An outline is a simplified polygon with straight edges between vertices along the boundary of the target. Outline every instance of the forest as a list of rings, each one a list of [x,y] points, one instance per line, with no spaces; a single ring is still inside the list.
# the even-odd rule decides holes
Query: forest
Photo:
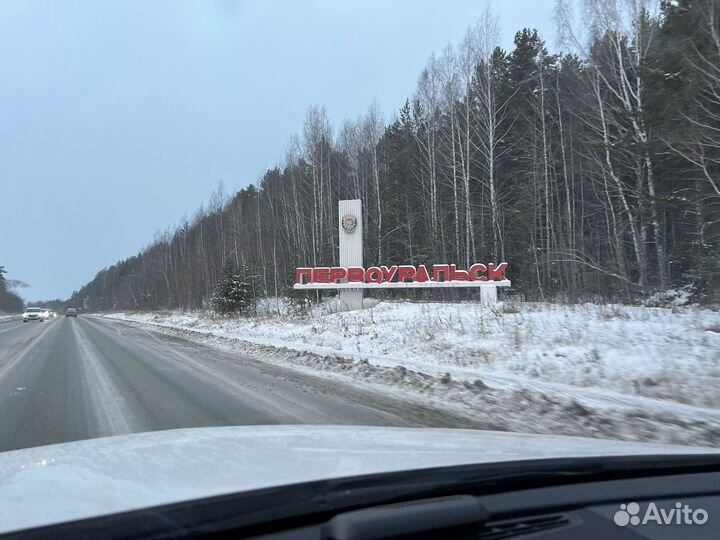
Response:
[[[297,266],[337,266],[338,199],[362,199],[366,265],[454,263],[464,269],[476,262],[509,262],[510,294],[527,300],[639,302],[657,292],[685,287],[699,303],[720,300],[720,3],[716,0],[680,0],[662,3],[657,10],[634,0],[559,0],[554,9],[560,43],[553,49],[533,28],[517,31],[512,50],[502,50],[497,19],[490,11],[469,26],[464,38],[429,57],[413,92],[387,122],[376,104],[370,104],[365,115],[333,127],[323,106],[309,106],[301,132],[291,137],[276,167],[264,172],[258,182],[230,194],[221,185],[194,216],[163,232],[137,254],[104,269],[69,298],[69,305],[81,306],[87,297],[90,309],[196,309],[208,306],[224,273],[233,268],[250,272],[255,296],[286,296]]]

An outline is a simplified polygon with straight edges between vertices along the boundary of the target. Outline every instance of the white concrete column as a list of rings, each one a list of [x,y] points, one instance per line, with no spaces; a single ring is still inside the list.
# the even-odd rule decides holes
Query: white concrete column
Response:
[[[341,267],[363,267],[363,252],[362,207],[361,200],[340,200],[338,205],[339,211],[339,263]],[[348,310],[362,309],[363,299],[363,289],[340,289],[339,298]]]
[[[480,288],[481,298],[481,304],[486,305],[495,304],[497,301],[497,287],[493,284],[487,284],[489,285],[484,285]]]

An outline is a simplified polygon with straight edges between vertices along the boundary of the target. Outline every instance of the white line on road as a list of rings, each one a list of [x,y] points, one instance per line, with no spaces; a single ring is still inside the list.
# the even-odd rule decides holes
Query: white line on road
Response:
[[[18,329],[27,325],[27,323],[23,323],[19,324],[16,323],[13,327],[12,325],[11,327],[6,329],[0,330],[0,334],[12,331]]]
[[[131,433],[138,430],[131,427],[140,425],[121,393],[113,382],[111,377],[103,365],[101,355],[92,344],[84,329],[76,322],[72,326],[78,348],[81,353],[79,360],[81,370],[84,376],[84,386],[93,405],[93,411],[100,435],[105,436]]]
[[[0,365],[0,380],[15,366],[40,342],[42,337],[47,333],[50,328],[52,328],[52,324],[48,324],[37,334],[29,338],[29,342],[19,349],[15,351],[11,350],[10,353],[15,355],[11,361]]]

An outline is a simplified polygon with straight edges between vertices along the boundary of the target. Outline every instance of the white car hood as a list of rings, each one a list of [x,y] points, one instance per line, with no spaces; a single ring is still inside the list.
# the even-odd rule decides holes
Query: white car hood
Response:
[[[454,465],[530,459],[628,454],[689,453],[720,452],[719,449],[635,443],[605,440],[469,430],[330,426],[251,426],[173,430],[95,439],[0,453],[0,533],[118,512],[230,493],[310,481],[376,473]]]

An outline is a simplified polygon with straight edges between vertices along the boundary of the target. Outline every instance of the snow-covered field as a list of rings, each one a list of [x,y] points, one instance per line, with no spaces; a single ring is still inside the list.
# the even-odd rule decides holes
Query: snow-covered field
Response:
[[[367,310],[340,313],[321,305],[311,316],[292,315],[282,303],[274,310],[265,305],[263,317],[224,319],[205,313],[119,313],[106,316],[151,324],[273,362],[394,393],[403,392],[406,397],[475,417],[484,417],[497,428],[525,431],[603,436],[631,439],[720,445],[720,312],[691,307],[669,309],[613,305],[501,304],[492,307],[457,303],[382,302]]]

